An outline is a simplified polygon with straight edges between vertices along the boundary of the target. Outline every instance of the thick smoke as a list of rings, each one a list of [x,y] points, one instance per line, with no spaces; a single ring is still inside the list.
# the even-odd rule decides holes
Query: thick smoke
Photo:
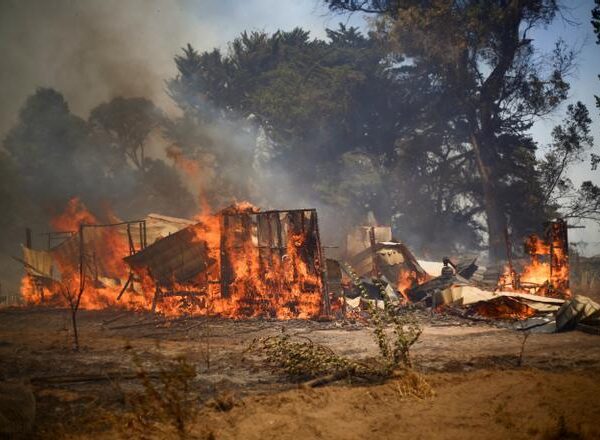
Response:
[[[0,71],[0,133],[4,134],[15,121],[18,110],[28,95],[38,87],[52,87],[64,93],[74,113],[84,117],[91,108],[116,96],[145,96],[168,110],[174,108],[164,91],[164,80],[174,74],[173,56],[189,38],[187,32],[189,19],[175,1],[151,0],[134,0],[130,1],[108,0],[99,1],[41,0],[3,0],[0,4],[0,51],[3,67]],[[216,42],[207,34],[208,44]]]
[[[265,8],[275,13],[285,8],[277,2],[262,2],[259,8],[241,7],[235,2],[216,1],[197,4],[183,0],[110,0],[83,2],[64,0],[47,1],[43,0],[5,0],[0,3],[0,56],[4,62],[0,74],[0,137],[3,141],[18,119],[20,109],[38,87],[52,88],[63,94],[73,116],[85,121],[93,108],[118,96],[148,98],[165,111],[171,119],[182,115],[165,91],[165,81],[177,75],[173,57],[190,41],[200,51],[223,45],[245,28],[256,28],[252,20],[264,23]],[[251,163],[244,164],[245,170],[233,169],[211,170],[209,166],[201,170],[199,179],[181,172],[181,176],[190,191],[197,197],[211,186],[216,171],[224,178],[240,186],[250,181],[247,198],[264,208],[317,207],[321,215],[322,230],[329,213],[324,211],[325,207],[298,194],[294,182],[289,182],[286,170],[274,166],[265,133],[257,129],[243,132],[226,123],[205,127],[207,136],[222,147],[233,161],[242,156],[251,157]],[[11,231],[0,236],[2,267],[0,274],[5,292],[14,290],[22,267],[9,257],[20,254],[19,243],[24,242],[23,227],[32,226],[35,232],[46,229],[48,217],[26,212]],[[102,197],[101,182],[93,179],[95,158],[89,146],[78,150],[74,158],[85,185],[71,185],[72,191],[79,191],[84,202]],[[133,187],[126,174],[114,179],[114,200],[107,200],[120,216],[127,217],[127,199],[126,188]],[[162,160],[168,167],[174,163],[167,153],[171,142],[154,132],[148,144],[150,156]],[[142,211],[178,215],[167,206],[139,206]],[[58,169],[65,164],[47,157],[49,167]],[[315,10],[298,4],[292,7],[304,9],[303,13],[313,14]],[[232,27],[224,32],[218,21],[231,23]],[[323,31],[315,32],[314,22],[306,25],[316,37]],[[295,25],[300,13],[295,15],[288,27]],[[34,235],[34,245],[41,246],[38,235]],[[254,17],[248,17],[247,11],[254,11]],[[56,145],[59,151],[64,145]]]

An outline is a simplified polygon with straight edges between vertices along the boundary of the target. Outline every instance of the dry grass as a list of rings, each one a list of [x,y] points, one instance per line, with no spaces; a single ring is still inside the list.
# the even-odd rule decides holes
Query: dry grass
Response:
[[[157,376],[149,374],[137,357],[133,359],[138,368],[138,378],[142,389],[138,392],[125,393],[125,400],[131,410],[124,415],[124,437],[130,438],[132,434],[141,439],[177,438],[184,439],[190,438],[189,428],[191,423],[197,416],[200,406],[198,401],[192,390],[192,382],[196,375],[196,368],[182,357],[171,360],[163,360],[158,363],[159,371]]]
[[[421,374],[411,370],[407,370],[395,384],[399,395],[402,398],[413,398],[424,399],[432,397],[436,394],[431,386]]]
[[[581,434],[578,429],[574,429],[568,425],[564,416],[560,416],[557,421],[556,426],[552,427],[542,434],[541,440],[584,440],[586,437]]]

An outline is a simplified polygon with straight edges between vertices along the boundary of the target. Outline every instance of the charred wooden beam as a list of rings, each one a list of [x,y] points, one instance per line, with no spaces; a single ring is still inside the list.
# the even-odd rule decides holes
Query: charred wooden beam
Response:
[[[229,225],[230,219],[230,215],[222,215],[220,223],[220,269],[221,291],[221,296],[225,298],[229,298],[229,286],[231,282],[232,272],[231,263],[229,259],[229,252],[227,251],[228,239],[230,231]]]

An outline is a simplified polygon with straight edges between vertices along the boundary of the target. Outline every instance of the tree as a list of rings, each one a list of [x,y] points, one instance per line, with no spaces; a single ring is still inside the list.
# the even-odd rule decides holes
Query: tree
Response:
[[[490,258],[494,260],[502,259],[504,252],[504,232],[511,219],[504,195],[506,186],[513,178],[506,174],[510,163],[506,157],[516,158],[514,151],[534,148],[526,133],[536,119],[554,111],[567,96],[568,88],[565,78],[572,66],[574,54],[558,41],[553,53],[548,55],[543,62],[538,62],[539,54],[528,35],[533,28],[550,23],[558,12],[558,4],[553,0],[513,0],[448,2],[441,0],[426,2],[394,0],[364,1],[325,0],[333,10],[360,10],[383,14],[378,23],[378,34],[390,43],[390,47],[427,71],[450,101],[467,136],[466,140],[474,156],[486,220]]]
[[[268,194],[266,205],[290,204],[291,195],[298,194],[295,198],[315,200],[345,212],[344,225],[337,224],[335,230],[342,239],[345,228],[363,221],[368,211],[373,211],[377,219],[394,226],[395,233],[418,250],[432,250],[426,239],[437,240],[436,255],[453,250],[478,249],[483,231],[478,220],[483,210],[480,187],[474,174],[475,156],[466,145],[469,133],[463,118],[447,95],[452,93],[433,81],[428,65],[411,63],[398,53],[391,53],[384,40],[341,25],[337,30],[327,30],[328,40],[311,40],[306,32],[299,29],[267,35],[263,33],[244,33],[231,44],[227,54],[215,50],[198,54],[190,45],[175,59],[180,74],[168,83],[169,93],[185,114],[169,128],[169,136],[177,146],[176,151],[202,162],[202,173],[210,175],[218,191],[207,198],[214,202],[223,193],[240,197]],[[227,175],[243,176],[247,179],[233,184]],[[238,163],[253,165],[239,171],[235,170]],[[216,139],[214,133],[227,133],[226,139]],[[244,145],[232,144],[231,139],[243,140]],[[520,156],[530,158],[531,152]]]
[[[580,101],[575,105],[568,105],[568,116],[561,125],[556,126],[552,131],[553,143],[540,165],[544,187],[544,202],[560,209],[561,199],[572,198],[573,184],[566,174],[567,169],[572,165],[582,161],[584,151],[592,146],[593,140],[590,134],[590,120],[588,109]],[[572,213],[566,213],[567,218]]]
[[[77,276],[72,273],[63,273],[60,282],[57,282],[60,293],[63,297],[69,306],[73,330],[73,350],[78,352],[80,347],[79,342],[79,334],[77,322],[77,314],[85,288],[85,277],[82,270],[81,275]],[[83,229],[80,227],[80,234]],[[78,280],[80,276],[82,280]]]
[[[109,135],[115,147],[141,171],[145,171],[146,159],[145,148],[149,135],[156,129],[163,125],[165,118],[161,110],[154,105],[151,101],[145,98],[129,98],[117,97],[107,103],[101,104],[91,111],[89,122],[95,128],[102,130]]]
[[[196,210],[196,204],[188,189],[184,186],[176,170],[162,160],[146,158],[144,172],[138,170],[133,173],[135,184],[132,190],[132,197],[127,200],[121,200],[120,203],[128,206],[123,206],[122,210],[126,209],[138,215],[144,215],[150,212],[169,213],[170,215],[186,217],[194,214]]]
[[[12,230],[17,222],[21,208],[22,201],[20,196],[22,195],[19,189],[21,183],[13,162],[9,156],[0,150],[0,210],[3,214],[0,218],[0,230],[5,231]],[[4,233],[0,238],[4,239]],[[1,245],[4,240],[0,240]]]
[[[48,228],[49,216],[56,214],[57,207],[66,205],[67,201],[75,197],[80,197],[93,212],[106,212],[107,205],[121,216],[142,216],[156,210],[175,215],[189,215],[194,211],[195,203],[189,192],[183,185],[176,171],[158,159],[148,159],[143,151],[150,132],[163,124],[164,120],[161,112],[149,100],[118,98],[93,110],[88,122],[71,113],[67,102],[62,94],[52,89],[40,88],[26,100],[19,114],[19,119],[3,142],[7,153],[7,174],[0,179],[18,180],[18,185],[11,185],[9,192],[13,198],[18,197],[17,188],[22,192],[19,203],[24,224],[40,229]],[[18,179],[10,178],[10,168]]]
[[[118,97],[96,107],[91,111],[89,119],[94,145],[88,157],[103,156],[99,162],[103,164],[105,175],[110,176],[111,180],[122,186],[115,191],[120,197],[113,202],[120,212],[135,216],[146,215],[150,210],[185,216],[193,214],[196,205],[189,191],[184,186],[175,169],[166,165],[162,160],[147,157],[146,147],[152,133],[162,130],[169,126],[169,122],[163,112],[151,101],[145,98],[130,98]]]
[[[4,141],[4,146],[13,161],[17,171],[22,180],[24,189],[34,205],[49,207],[66,202],[80,186],[80,181],[86,177],[78,173],[74,155],[78,148],[86,142],[88,132],[85,121],[72,114],[63,95],[52,89],[40,88],[27,99],[19,114],[18,122],[9,132]]]

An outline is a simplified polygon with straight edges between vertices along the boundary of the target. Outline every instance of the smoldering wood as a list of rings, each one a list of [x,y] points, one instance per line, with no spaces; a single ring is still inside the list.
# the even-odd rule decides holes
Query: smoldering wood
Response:
[[[227,244],[226,240],[229,234],[229,216],[223,215],[220,221],[220,279],[221,295],[224,299],[229,297],[229,286],[231,282],[231,273],[232,271],[228,253],[224,252]]]

